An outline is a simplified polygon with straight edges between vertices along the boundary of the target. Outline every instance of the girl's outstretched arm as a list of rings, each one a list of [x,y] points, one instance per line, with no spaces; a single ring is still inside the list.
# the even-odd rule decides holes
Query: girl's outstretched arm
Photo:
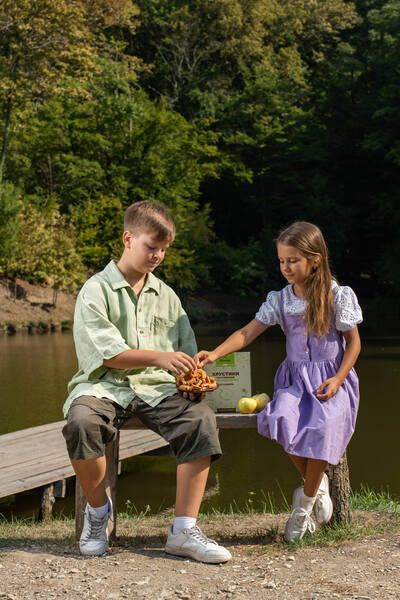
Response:
[[[356,362],[361,349],[361,343],[357,326],[349,331],[343,333],[346,342],[346,346],[340,367],[336,375],[324,381],[319,387],[316,392],[317,397],[321,400],[326,400],[334,396]]]
[[[222,356],[242,349],[248,345],[268,328],[256,319],[252,319],[248,324],[232,333],[229,337],[212,351],[201,350],[195,355],[194,360],[199,364],[205,364],[213,362]]]

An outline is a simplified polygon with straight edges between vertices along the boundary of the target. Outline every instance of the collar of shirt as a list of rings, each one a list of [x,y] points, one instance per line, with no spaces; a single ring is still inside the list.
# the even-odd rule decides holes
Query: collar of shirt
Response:
[[[110,285],[114,291],[126,287],[132,289],[131,286],[122,273],[118,268],[115,261],[111,260],[102,272],[102,275],[104,278]],[[152,273],[148,273],[145,284],[143,288],[142,293],[150,290],[156,292],[158,296],[160,292],[160,281]]]

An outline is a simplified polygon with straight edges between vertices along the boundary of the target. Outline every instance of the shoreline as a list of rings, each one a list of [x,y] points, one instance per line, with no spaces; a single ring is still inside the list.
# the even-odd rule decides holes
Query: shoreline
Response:
[[[25,332],[29,334],[40,334],[61,331],[68,331],[72,329],[75,303],[77,294],[70,294],[60,291],[57,295],[56,305],[53,304],[54,291],[50,286],[41,284],[35,285],[20,279],[13,282],[2,279],[0,283],[0,335],[13,335],[20,332]],[[262,301],[260,298],[238,298],[225,294],[210,293],[206,295],[200,294],[182,296],[183,303],[193,326],[199,325],[203,327],[212,326],[214,331],[217,326],[228,328],[246,323],[255,313]]]
[[[76,294],[71,294],[61,291],[57,292],[56,303],[54,307],[54,291],[49,285],[35,284],[19,279],[12,281],[0,278],[0,335],[13,335],[20,332],[31,334],[40,334],[72,330]],[[194,294],[181,295],[182,303],[195,329],[211,327],[213,332],[220,329],[223,334],[245,324],[253,318],[264,298],[258,297],[244,297],[221,293],[200,290]],[[393,309],[394,299],[384,297],[371,299],[361,299],[364,317],[364,322],[359,329],[363,338],[374,337],[394,339],[400,337],[400,314]],[[273,335],[280,335],[275,329]]]

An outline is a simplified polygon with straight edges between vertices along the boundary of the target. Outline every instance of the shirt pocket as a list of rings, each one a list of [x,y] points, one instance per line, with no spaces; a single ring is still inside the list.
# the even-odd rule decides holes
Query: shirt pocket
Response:
[[[167,351],[175,351],[178,349],[179,337],[179,328],[177,322],[167,318],[154,315],[152,327],[153,334],[157,342],[158,347]]]

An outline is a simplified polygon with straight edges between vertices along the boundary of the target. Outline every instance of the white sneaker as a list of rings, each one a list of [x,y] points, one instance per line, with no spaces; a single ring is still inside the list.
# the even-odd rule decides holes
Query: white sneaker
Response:
[[[333,512],[333,504],[329,494],[329,481],[328,477],[326,473],[324,473],[319,489],[317,493],[316,500],[314,505],[314,509],[316,520],[319,525],[322,525],[326,523],[331,519]]]
[[[301,506],[300,501],[302,496],[304,492],[304,488],[305,487],[301,486],[294,490],[292,500],[292,511],[296,508]]]
[[[108,499],[109,509],[106,515],[100,520],[87,502],[84,513],[84,523],[80,540],[80,552],[84,555],[91,555],[100,556],[107,552],[108,548],[108,533],[107,529],[108,521],[112,516],[112,503],[110,499]]]
[[[173,555],[192,558],[201,562],[218,564],[229,561],[232,557],[229,551],[222,546],[218,545],[215,541],[208,538],[203,534],[199,527],[196,526],[191,528],[185,529],[176,534],[172,533],[172,526],[170,530],[165,548],[165,552]]]
[[[303,507],[296,507],[290,515],[286,524],[284,536],[285,541],[290,542],[302,539],[306,532],[313,533],[315,532],[315,523],[309,513]]]

